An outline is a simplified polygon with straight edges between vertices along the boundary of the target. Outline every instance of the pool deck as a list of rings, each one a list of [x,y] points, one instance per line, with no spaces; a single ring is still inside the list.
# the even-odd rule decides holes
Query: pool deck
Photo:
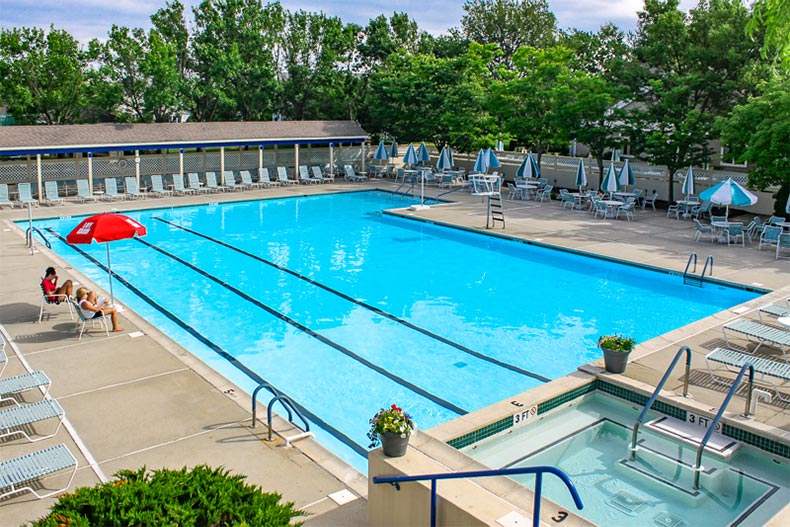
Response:
[[[40,300],[39,279],[46,266],[56,265],[62,280],[70,278],[84,284],[90,282],[40,245],[32,256],[20,231],[10,221],[28,218],[26,209],[0,210],[0,282],[4,284],[0,323],[13,341],[6,349],[10,361],[3,377],[24,372],[26,368],[44,370],[52,380],[51,393],[66,410],[67,424],[55,437],[32,445],[21,439],[3,442],[1,460],[64,442],[79,460],[80,467],[72,487],[94,484],[123,468],[192,466],[204,463],[247,475],[250,482],[276,492],[314,516],[307,525],[365,525],[367,480],[308,438],[286,448],[282,437],[295,433],[282,420],[275,421],[276,441],[265,442],[265,425],[251,428],[250,398],[132,312],[124,312],[120,320],[125,332],[107,337],[97,329],[88,332],[79,343],[67,310],[62,306],[45,306],[43,323],[36,323]],[[611,376],[615,381],[647,389],[655,385],[681,344],[690,346],[693,353],[690,393],[694,400],[710,409],[721,404],[726,388],[709,381],[703,355],[723,344],[721,325],[738,317],[756,318],[758,306],[790,297],[790,259],[775,260],[775,251],[693,242],[694,223],[665,218],[665,211],[637,210],[635,222],[593,219],[589,213],[564,210],[559,202],[505,201],[506,229],[498,225],[491,232],[682,272],[691,252],[698,253],[701,266],[708,255],[714,256],[713,278],[775,291],[769,295],[640,344],[625,375]],[[35,218],[124,210],[376,188],[395,190],[393,183],[379,180],[365,183],[298,186],[231,193],[94,204],[69,203],[32,210]],[[400,211],[406,215],[476,229],[485,228],[485,203],[463,191],[445,196],[456,201],[421,211]],[[750,425],[790,445],[790,403],[760,403]],[[0,502],[3,523],[17,525],[43,516],[55,498],[40,500],[25,494]],[[734,419],[744,408],[743,392],[738,392],[726,414]],[[666,389],[675,392],[682,386],[682,367],[672,374]],[[600,362],[582,367],[582,372],[601,373]],[[765,347],[761,351],[775,358],[778,352]],[[425,195],[436,196],[437,190],[430,187]],[[649,302],[649,298],[636,298],[633,302]],[[790,385],[781,390],[790,395]],[[47,430],[47,423],[35,429]]]

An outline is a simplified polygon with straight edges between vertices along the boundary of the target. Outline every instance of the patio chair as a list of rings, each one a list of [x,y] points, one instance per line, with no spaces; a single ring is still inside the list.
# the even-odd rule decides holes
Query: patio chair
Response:
[[[56,400],[51,398],[47,398],[37,402],[0,409],[0,438],[6,438],[21,434],[30,442],[36,442],[50,438],[56,435],[62,424],[65,414],[62,408]],[[50,434],[32,437],[29,432],[33,429],[32,424],[57,418],[58,422],[56,429]]]
[[[678,204],[679,203],[669,204],[667,211],[666,217],[674,216],[679,221],[681,212],[685,209]]]
[[[104,181],[105,187],[104,196],[107,200],[112,201],[115,199],[125,200],[125,194],[119,193],[117,186],[117,180],[114,178],[106,178]]]
[[[600,215],[604,219],[611,217],[610,210],[606,203],[601,200],[596,198],[592,200],[594,209],[594,218],[596,218]]]
[[[285,185],[292,185],[297,184],[300,182],[288,178],[287,168],[283,166],[277,166],[277,178],[279,183]]]
[[[145,194],[138,189],[136,177],[128,176],[124,178],[125,194],[128,196],[135,198],[140,198],[145,199]]]
[[[705,356],[705,362],[712,382],[728,385],[732,385],[732,380],[728,380],[718,377],[714,374],[710,363],[715,362],[725,365],[727,370],[736,373],[747,363],[752,364],[755,372],[761,374],[756,380],[767,383],[772,386],[777,397],[784,402],[790,402],[790,398],[785,397],[780,393],[776,384],[764,377],[769,376],[785,381],[790,380],[790,364],[774,361],[766,358],[754,356],[734,350],[722,348],[716,348]]]
[[[764,244],[767,245],[776,247],[779,242],[779,237],[782,233],[782,227],[766,225],[761,233],[758,245],[758,252]]]
[[[89,188],[88,181],[84,179],[76,179],[77,191],[77,196],[83,204],[86,200],[91,200],[94,202],[98,202],[98,196],[91,193]]]
[[[178,195],[194,194],[196,192],[191,188],[185,188],[184,183],[183,174],[177,173],[172,174],[173,186],[173,192]]]
[[[163,180],[162,175],[157,174],[150,176],[151,186],[151,193],[156,196],[163,197],[168,197],[173,195],[173,192],[164,188]]]
[[[776,259],[785,258],[790,258],[790,253],[786,256],[781,256],[782,249],[790,249],[790,233],[780,233],[777,243],[776,248]]]
[[[24,392],[44,387],[43,397],[46,398],[51,382],[44,372],[38,370],[14,376],[0,379],[0,402],[8,401],[18,405],[20,404],[16,397]]]
[[[309,184],[320,183],[320,181],[315,179],[311,178],[309,171],[308,166],[304,165],[300,165],[298,168],[299,172],[299,182],[305,184]]]
[[[39,283],[42,295],[38,320],[39,324],[43,319],[44,305],[56,305],[65,304],[68,309],[71,319],[74,319],[73,309],[69,297],[65,294],[60,294],[54,293],[50,294],[44,289],[43,282],[43,277]]]
[[[96,327],[97,322],[104,330],[107,336],[109,337],[109,327],[107,321],[107,316],[103,314],[100,316],[87,318],[77,304],[75,299],[71,299],[74,303],[74,309],[78,316],[78,326],[79,334],[78,339],[80,341],[87,327],[88,323],[90,323],[92,327]]]
[[[241,183],[246,189],[259,188],[265,186],[262,182],[253,182],[250,172],[247,170],[241,170],[240,173]]]
[[[56,204],[61,205],[65,203],[64,198],[60,197],[58,189],[57,182],[53,181],[46,181],[45,184],[45,200],[49,206]]]
[[[244,189],[244,187],[237,184],[233,170],[223,171],[223,182],[226,187],[231,190],[240,191]]]
[[[32,205],[39,206],[39,201],[32,197],[31,187],[31,183],[18,183],[17,187],[18,193],[18,201],[21,207],[23,207],[28,204]]]
[[[40,500],[63,492],[69,488],[77,471],[78,464],[76,459],[64,444],[59,444],[51,447],[0,462],[0,499],[23,492],[31,492]],[[33,484],[43,478],[70,468],[74,468],[65,486],[42,494],[40,483]]]
[[[324,177],[320,167],[316,165],[312,165],[310,169],[312,173],[312,179],[319,183],[326,183],[330,180]]]
[[[260,168],[259,171],[259,183],[266,187],[273,186],[280,186],[280,181],[272,181],[270,177],[269,170],[268,168]]]
[[[223,192],[228,190],[228,187],[223,185],[218,185],[215,172],[205,172],[206,180],[206,186],[209,190],[214,192],[223,191]]]
[[[714,229],[711,225],[703,224],[696,218],[694,218],[695,230],[694,241],[698,243],[700,238],[703,236],[709,236],[712,243],[715,238],[715,233]]]
[[[625,215],[627,220],[630,221],[633,219],[635,210],[636,198],[632,197],[628,197],[624,205],[619,206],[616,210],[615,219],[619,219],[620,215],[623,214]]]
[[[785,361],[788,362],[787,349],[790,345],[790,331],[785,330],[766,325],[746,319],[737,319],[722,326],[722,331],[728,348],[733,348],[728,339],[727,330],[744,335],[749,339],[757,342],[756,346],[750,353],[754,353],[764,344],[774,345],[782,351]]]
[[[546,184],[543,189],[536,192],[535,198],[537,201],[539,198],[542,203],[546,197],[551,201],[551,192],[554,186]]]
[[[727,229],[723,231],[723,235],[727,241],[727,245],[729,246],[733,243],[737,243],[737,241],[740,237],[740,240],[742,247],[745,247],[745,235],[744,226],[740,223],[731,223],[727,225]]]
[[[194,172],[187,173],[187,180],[188,188],[197,193],[208,193],[213,191],[207,187],[202,186],[199,179],[198,173]]]
[[[645,196],[642,200],[642,210],[644,211],[647,205],[651,206],[654,212],[656,211],[655,204],[658,196],[656,191],[654,190],[651,196]]]
[[[708,201],[704,201],[697,205],[692,207],[690,211],[691,215],[696,218],[700,218],[706,214],[710,215],[712,207],[712,202]]]
[[[711,223],[720,223],[727,222],[727,216],[725,216],[711,215]]]
[[[7,205],[12,208],[14,207],[13,202],[9,198],[9,192],[7,184],[3,183],[4,184],[0,184],[0,207]]]
[[[769,225],[775,225],[778,223],[783,223],[787,220],[783,217],[772,215],[769,219],[767,223]]]
[[[635,202],[638,204],[642,198],[644,192],[643,189],[638,189],[638,188],[633,190],[633,194],[635,199]]]

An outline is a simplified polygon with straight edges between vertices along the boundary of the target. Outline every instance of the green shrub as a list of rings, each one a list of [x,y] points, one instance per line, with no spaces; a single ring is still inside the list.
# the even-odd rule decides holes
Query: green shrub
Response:
[[[61,496],[51,509],[49,515],[31,524],[40,527],[135,526],[221,527],[228,526],[288,526],[292,518],[305,515],[290,502],[281,504],[281,495],[277,493],[265,493],[258,486],[246,484],[244,475],[231,475],[223,468],[213,469],[203,464],[191,470],[174,470],[164,469],[148,472],[144,466],[137,471],[125,470],[115,473],[115,480],[92,487],[78,488],[75,492]]]

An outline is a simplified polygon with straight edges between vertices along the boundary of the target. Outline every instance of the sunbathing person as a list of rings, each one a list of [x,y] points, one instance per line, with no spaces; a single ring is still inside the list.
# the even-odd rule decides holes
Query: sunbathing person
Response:
[[[66,301],[72,294],[73,285],[71,280],[67,280],[60,286],[58,286],[58,275],[57,275],[54,267],[48,267],[45,271],[45,275],[41,283],[41,285],[47,295],[49,301],[58,304],[62,301]]]
[[[78,301],[78,307],[86,319],[97,318],[103,316],[109,315],[111,319],[113,332],[119,332],[124,330],[118,326],[118,318],[117,309],[113,306],[108,304],[107,300],[103,298],[97,299],[94,291],[89,291],[84,286],[77,289],[76,297]]]

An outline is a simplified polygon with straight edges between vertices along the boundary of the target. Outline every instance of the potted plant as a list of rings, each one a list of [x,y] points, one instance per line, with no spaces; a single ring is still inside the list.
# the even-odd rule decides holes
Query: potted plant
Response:
[[[603,350],[605,366],[606,371],[612,373],[624,373],[629,355],[635,345],[635,341],[633,338],[620,335],[606,335],[600,337],[598,341],[598,347]]]
[[[410,415],[393,403],[389,408],[382,408],[370,421],[371,426],[367,435],[371,441],[369,448],[373,448],[381,443],[384,455],[391,457],[400,457],[405,454],[411,432],[417,427]]]

